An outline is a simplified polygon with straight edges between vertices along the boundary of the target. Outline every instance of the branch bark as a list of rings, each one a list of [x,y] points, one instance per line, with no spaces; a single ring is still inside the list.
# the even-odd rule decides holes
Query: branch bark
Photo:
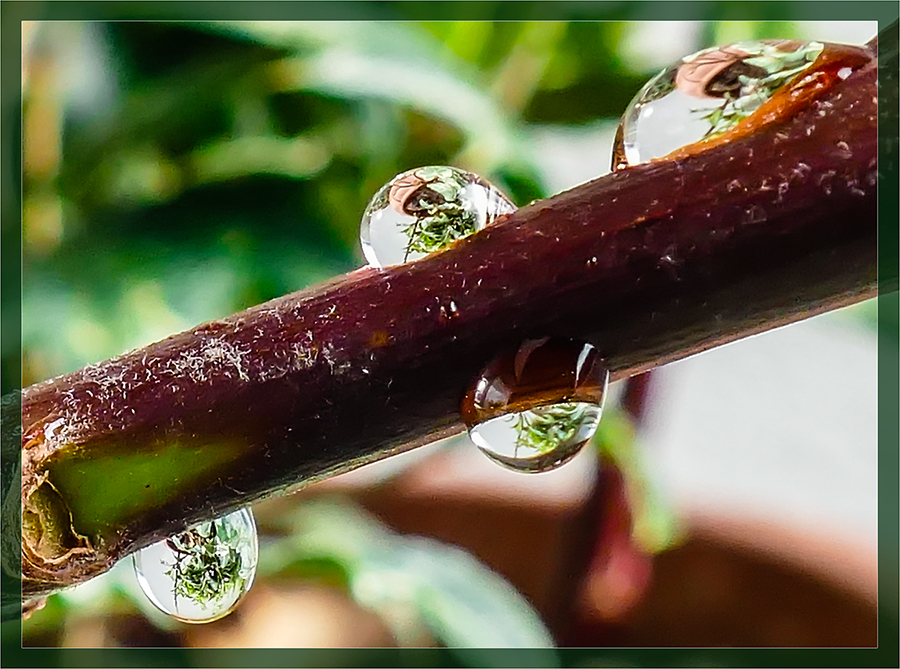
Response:
[[[599,349],[617,380],[727,342],[876,295],[877,199],[876,65],[872,60],[844,80],[833,71],[803,108],[727,144],[626,169],[533,204],[447,250],[414,263],[386,269],[363,268],[324,285],[285,296],[102,363],[25,389],[22,396],[23,593],[26,599],[92,578],[128,553],[205,518],[461,431],[458,404],[488,359],[525,339],[554,335],[589,340]],[[857,48],[855,58],[861,63],[873,54]]]

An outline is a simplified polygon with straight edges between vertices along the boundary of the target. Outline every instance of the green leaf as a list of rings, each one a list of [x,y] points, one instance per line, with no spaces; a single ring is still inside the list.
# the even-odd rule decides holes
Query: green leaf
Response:
[[[623,474],[633,519],[632,538],[641,548],[650,553],[658,553],[672,547],[681,540],[681,531],[673,510],[652,481],[647,475],[633,422],[627,413],[621,410],[605,411],[594,440],[602,458],[611,460]]]
[[[463,550],[431,540],[418,538],[404,540],[403,545],[389,564],[382,564],[379,570],[409,581],[413,587],[415,601],[426,625],[447,646],[476,648],[551,648],[554,642],[543,624],[521,595],[507,582]],[[556,663],[555,654],[545,649],[541,664],[553,667]]]
[[[351,592],[360,604],[381,612],[399,640],[412,637],[409,620],[390,613],[412,606],[431,634],[446,646],[474,648],[552,648],[553,640],[537,614],[522,596],[504,579],[461,549],[423,538],[401,536],[389,531],[358,509],[345,503],[331,500],[306,503],[297,510],[292,521],[293,535],[287,539],[295,548],[300,559],[328,558],[342,563],[347,570]],[[541,656],[541,665],[556,666],[556,655],[546,649]]]
[[[478,164],[484,172],[509,161],[511,155],[516,155],[515,123],[502,112],[490,97],[462,79],[459,72],[451,72],[432,63],[411,63],[405,59],[361,53],[344,49],[330,49],[311,57],[284,60],[279,66],[280,80],[285,91],[300,89],[343,98],[380,98],[398,105],[409,107],[434,118],[444,120],[461,129],[466,137],[466,144],[458,158],[459,164]]]

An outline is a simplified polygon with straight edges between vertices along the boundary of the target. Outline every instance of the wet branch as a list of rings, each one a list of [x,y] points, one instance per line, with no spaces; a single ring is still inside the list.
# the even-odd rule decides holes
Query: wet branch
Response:
[[[709,151],[625,169],[524,208],[507,219],[425,260],[383,270],[365,268],[305,291],[291,294],[80,371],[27,388],[22,396],[23,587],[28,598],[98,575],[127,553],[203,519],[463,430],[457,409],[465,390],[493,354],[524,339],[555,335],[589,340],[602,352],[617,380],[721,344],[873,296],[876,289],[876,70],[872,63],[833,85],[792,117]],[[5,579],[17,567],[4,563]]]

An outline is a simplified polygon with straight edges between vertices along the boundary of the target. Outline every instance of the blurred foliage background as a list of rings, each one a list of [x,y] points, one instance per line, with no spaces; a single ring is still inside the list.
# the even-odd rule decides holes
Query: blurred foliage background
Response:
[[[489,178],[520,206],[608,172],[612,139],[619,116],[642,84],[662,67],[700,48],[747,38],[792,37],[864,42],[872,35],[833,39],[834,25],[785,22],[804,3],[760,6],[760,21],[728,21],[735,3],[711,2],[699,9],[710,20],[662,24],[633,22],[652,18],[640,4],[615,9],[629,21],[492,22],[500,3],[478,3],[481,21],[399,22],[88,22],[34,23],[23,25],[23,385],[61,374],[359,267],[363,262],[358,239],[359,218],[371,194],[398,172],[426,164],[453,164]],[[272,540],[263,544],[261,579],[284,573],[331,584],[379,613],[375,621],[342,614],[370,636],[332,638],[334,645],[544,646],[551,638],[526,599],[472,559],[439,544],[411,547],[351,506],[304,506],[292,504],[260,520]],[[95,582],[53,599],[25,624],[26,642],[41,645],[168,645],[182,643],[171,624],[142,607],[156,627],[131,628],[139,604],[128,574],[120,568]],[[379,559],[404,568],[420,585],[405,585],[408,599],[378,608],[377,597],[352,583]],[[303,553],[303,542],[283,538],[327,517],[332,527],[360,527],[361,547],[378,531],[387,558],[376,551],[343,552],[340,535],[321,540],[321,553]],[[603,439],[627,472],[632,490],[645,490],[629,454],[634,431],[612,419]],[[116,615],[115,634],[92,632],[78,620]],[[463,624],[476,610],[519,625]],[[396,17],[396,9],[372,3],[372,18]],[[582,3],[561,3],[574,19],[584,19]],[[671,526],[657,531],[658,550],[671,538]],[[428,571],[443,563],[448,587]],[[874,325],[871,305],[857,314]],[[473,588],[483,576],[495,586]],[[300,524],[278,531],[278,520]],[[412,565],[415,551],[431,556]]]
[[[26,26],[24,156],[23,301],[24,385],[72,370],[347,271],[363,263],[358,240],[359,217],[371,195],[395,173],[424,164],[452,164],[488,177],[520,205],[608,171],[609,155],[599,147],[571,183],[553,171],[548,145],[574,137],[608,136],[631,97],[658,68],[703,46],[748,37],[796,35],[799,28],[782,22],[669,24],[669,29],[627,22],[463,22],[50,23]]]

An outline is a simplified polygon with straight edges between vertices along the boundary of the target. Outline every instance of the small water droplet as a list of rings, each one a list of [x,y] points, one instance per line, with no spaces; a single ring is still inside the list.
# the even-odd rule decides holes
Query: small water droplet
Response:
[[[206,623],[219,619],[231,612],[250,587],[255,575],[258,558],[258,543],[256,527],[250,509],[244,508],[211,521],[205,522],[143,549],[133,555],[134,569],[141,588],[150,601],[160,610],[178,620],[189,623]]]
[[[799,162],[796,167],[792,169],[793,174],[799,178],[803,178],[811,172],[810,166],[803,162]]]
[[[832,191],[834,177],[836,176],[836,172],[833,170],[829,170],[820,174],[816,178],[816,184],[824,191],[826,195],[831,195]]]
[[[777,202],[781,202],[785,193],[789,190],[790,186],[787,182],[780,182],[777,189],[778,195]]]
[[[361,222],[360,235],[364,255],[371,266],[383,267],[415,260],[442,249],[494,222],[501,216],[513,213],[517,209],[510,200],[491,184],[477,175],[454,167],[440,166],[428,166],[400,173],[378,191],[367,206]]]
[[[440,305],[440,316],[441,320],[448,321],[455,319],[459,316],[459,309],[457,304],[452,298],[448,301]]]
[[[744,213],[743,220],[745,223],[752,224],[760,223],[765,221],[767,217],[765,209],[758,205],[751,205]]]
[[[461,407],[461,415],[468,428],[471,440],[492,460],[511,469],[528,472],[548,471],[562,465],[576,455],[595,433],[600,420],[609,377],[609,373],[595,348],[589,344],[568,339],[546,338],[525,342],[515,350],[499,356],[488,365],[467,393]]]
[[[853,154],[847,143],[843,141],[836,142],[837,154],[840,158],[847,159],[851,158]]]
[[[865,190],[859,188],[857,179],[852,179],[847,182],[847,187],[850,193],[855,196],[860,197],[864,197],[866,194]]]
[[[786,87],[813,64],[825,47],[821,42],[777,41],[747,41],[704,50],[686,57],[649,81],[631,102],[621,120],[616,138],[613,159],[613,169],[619,169],[664,156],[684,146],[726,133],[754,114],[767,101]]]

